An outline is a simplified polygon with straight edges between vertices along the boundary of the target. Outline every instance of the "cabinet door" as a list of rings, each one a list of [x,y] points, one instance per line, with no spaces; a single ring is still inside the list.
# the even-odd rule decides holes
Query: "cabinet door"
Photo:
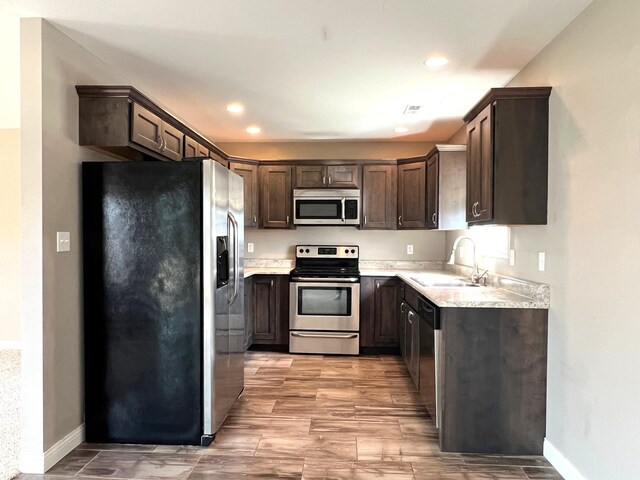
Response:
[[[426,220],[428,229],[437,229],[439,224],[439,210],[438,206],[439,186],[439,157],[437,153],[427,161],[427,189],[426,193],[427,199],[427,218]]]
[[[374,343],[382,345],[397,345],[398,341],[397,332],[398,332],[397,321],[397,280],[390,278],[376,278],[374,282]]]
[[[198,146],[199,146],[197,142],[191,138],[185,135],[184,148],[184,157],[186,158],[199,156],[198,151]]]
[[[335,165],[326,167],[327,185],[332,188],[360,188],[360,180],[361,170],[359,166],[355,165],[344,165],[340,166]]]
[[[276,277],[260,275],[253,278],[253,336],[253,343],[264,343],[268,344],[276,342],[277,316]]]
[[[244,180],[244,210],[245,218],[244,223],[245,227],[257,227],[258,225],[257,219],[258,211],[258,166],[256,165],[232,162],[230,166],[230,170],[241,176]]]
[[[424,161],[407,164],[398,165],[398,229],[408,229],[425,228],[425,219],[426,203],[425,194],[426,166]]]
[[[326,167],[322,166],[295,166],[296,181],[295,184],[297,188],[322,188],[327,185],[326,171]]]
[[[291,228],[292,224],[291,219],[292,190],[291,188],[292,166],[259,166],[260,200],[260,225],[264,228]]]
[[[196,156],[204,157],[208,157],[210,156],[209,149],[206,147],[198,143],[197,142]]]
[[[397,167],[394,165],[364,165],[363,170],[362,207],[362,221],[361,228],[368,229],[396,229],[397,199]]]
[[[155,151],[160,151],[162,142],[161,141],[162,120],[157,116],[136,103],[132,103],[132,116],[131,141],[145,147]]]
[[[162,155],[173,160],[178,161],[182,160],[183,156],[183,149],[184,135],[181,131],[163,121],[161,130],[161,134],[164,140],[164,144],[161,150]]]
[[[467,222],[492,220],[493,216],[493,150],[492,105],[488,105],[467,127]]]

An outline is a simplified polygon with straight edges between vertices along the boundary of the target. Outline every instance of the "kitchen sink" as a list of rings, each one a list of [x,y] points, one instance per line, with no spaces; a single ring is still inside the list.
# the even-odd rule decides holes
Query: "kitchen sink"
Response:
[[[447,287],[451,288],[470,287],[480,287],[481,285],[472,283],[468,281],[457,279],[445,280],[441,279],[427,278],[419,276],[412,276],[410,278],[425,287]]]

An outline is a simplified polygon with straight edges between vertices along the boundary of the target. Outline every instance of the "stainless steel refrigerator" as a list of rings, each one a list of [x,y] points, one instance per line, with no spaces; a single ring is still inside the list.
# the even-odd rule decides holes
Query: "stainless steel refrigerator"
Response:
[[[209,444],[244,386],[244,305],[243,254],[244,248],[243,179],[211,159],[187,159],[182,162],[127,162],[83,163],[83,249],[85,362],[85,425],[87,442],[172,444]]]

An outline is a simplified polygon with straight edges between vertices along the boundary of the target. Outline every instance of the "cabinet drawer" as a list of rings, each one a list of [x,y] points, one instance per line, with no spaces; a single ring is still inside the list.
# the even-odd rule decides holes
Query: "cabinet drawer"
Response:
[[[359,355],[359,334],[355,332],[351,333],[321,333],[297,331],[291,331],[289,341],[289,351],[292,353],[313,353],[351,355]]]

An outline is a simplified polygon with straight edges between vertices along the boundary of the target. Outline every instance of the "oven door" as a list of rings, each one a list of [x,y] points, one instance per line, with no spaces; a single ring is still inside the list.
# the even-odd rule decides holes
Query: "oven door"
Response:
[[[326,282],[299,282],[291,281],[290,286],[290,330],[340,331],[348,331],[355,332],[359,331],[360,283]]]

